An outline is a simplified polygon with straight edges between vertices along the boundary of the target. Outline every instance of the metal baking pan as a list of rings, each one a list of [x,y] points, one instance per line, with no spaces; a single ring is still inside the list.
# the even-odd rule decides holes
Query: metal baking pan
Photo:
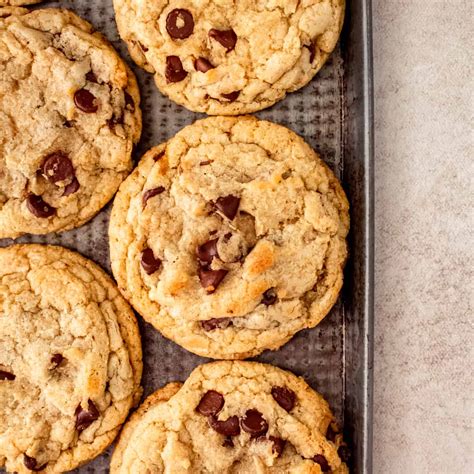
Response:
[[[327,399],[345,431],[345,436],[352,448],[351,473],[371,473],[372,425],[373,299],[373,192],[371,0],[348,0],[345,25],[340,44],[322,70],[310,84],[273,107],[256,115],[287,126],[305,138],[319,153],[341,179],[351,204],[350,258],[346,270],[345,284],[341,297],[329,315],[315,329],[302,331],[279,351],[265,353],[256,359],[277,365],[302,376]],[[58,6],[70,8],[89,21],[111,41],[133,68],[140,83],[144,124],[142,139],[135,153],[136,160],[149,148],[169,138],[180,129],[200,117],[173,103],[158,92],[151,75],[135,67],[117,33],[111,0],[66,0],[59,2],[44,2],[41,7]],[[144,352],[144,369],[143,384],[146,395],[170,381],[185,380],[194,367],[206,360],[188,352],[164,338],[152,327],[139,318]],[[22,236],[17,242],[41,242],[61,245],[76,250],[95,261],[110,273],[107,229],[110,210],[110,204],[89,223],[72,231],[44,236]],[[103,455],[76,471],[82,473],[107,473],[111,448]],[[0,240],[0,246],[10,245],[12,240]]]

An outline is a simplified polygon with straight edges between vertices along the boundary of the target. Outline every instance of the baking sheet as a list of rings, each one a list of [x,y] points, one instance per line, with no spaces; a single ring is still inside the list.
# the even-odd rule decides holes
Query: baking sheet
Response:
[[[315,149],[343,182],[352,205],[351,259],[348,266],[343,294],[329,315],[315,329],[302,331],[279,351],[265,353],[255,359],[274,364],[302,376],[328,400],[353,449],[352,472],[371,472],[371,331],[372,311],[371,304],[372,276],[371,195],[372,177],[370,139],[371,124],[370,81],[370,43],[366,27],[370,14],[368,0],[351,0],[348,6],[348,16],[341,44],[315,79],[301,91],[288,95],[284,101],[256,115],[286,126],[298,133]],[[152,76],[134,65],[117,33],[111,0],[68,0],[59,2],[44,2],[42,6],[59,6],[71,9],[90,22],[110,40],[136,73],[142,94],[143,134],[135,153],[136,161],[150,147],[168,139],[183,127],[201,117],[171,102],[155,88]],[[141,331],[144,355],[143,383],[145,396],[170,381],[184,381],[193,368],[206,360],[190,353],[163,337],[151,326],[138,317]],[[24,236],[15,242],[34,242],[61,245],[77,251],[94,261],[111,274],[107,238],[107,229],[110,210],[110,204],[90,222],[82,227],[65,233],[42,236]],[[74,473],[107,473],[111,448],[105,453]],[[10,245],[12,240],[2,239],[0,246]]]

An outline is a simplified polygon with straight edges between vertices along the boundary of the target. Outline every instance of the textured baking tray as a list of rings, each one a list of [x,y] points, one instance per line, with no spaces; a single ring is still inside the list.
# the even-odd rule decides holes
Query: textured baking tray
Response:
[[[337,304],[321,324],[314,329],[302,331],[279,351],[265,353],[257,359],[272,363],[302,376],[327,399],[345,430],[345,436],[352,448],[351,471],[357,473],[371,473],[372,426],[373,244],[372,85],[371,41],[371,0],[348,0],[346,20],[340,45],[319,74],[306,88],[290,95],[282,102],[256,115],[287,126],[303,136],[321,155],[341,179],[351,204],[350,259],[347,266],[343,292]],[[200,116],[174,104],[160,94],[154,86],[152,76],[135,67],[117,33],[111,0],[66,0],[59,2],[44,2],[42,6],[59,6],[72,9],[88,20],[111,41],[133,68],[140,83],[144,124],[142,139],[135,153],[136,160],[150,147],[165,140]],[[143,384],[146,395],[170,381],[185,380],[192,369],[206,360],[188,352],[164,338],[152,327],[139,318],[144,352],[144,369]],[[24,236],[16,241],[58,244],[76,250],[95,261],[110,273],[107,229],[110,210],[110,204],[88,224],[78,229],[60,234],[44,236]],[[109,451],[75,472],[83,473],[108,473]],[[10,245],[12,240],[0,240],[0,246]]]

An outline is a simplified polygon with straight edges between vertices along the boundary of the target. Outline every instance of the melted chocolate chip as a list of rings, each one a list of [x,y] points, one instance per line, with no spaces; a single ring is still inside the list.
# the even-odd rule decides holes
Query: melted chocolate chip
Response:
[[[142,199],[142,203],[143,209],[146,205],[148,200],[153,197],[162,193],[166,190],[163,186],[159,186],[159,187],[151,189],[148,190],[143,193]]]
[[[278,458],[282,455],[286,442],[286,441],[281,438],[276,437],[272,436],[269,436],[269,440],[273,443],[272,450],[273,453],[277,455]]]
[[[337,452],[342,462],[343,461],[346,464],[350,457],[350,451],[348,447],[344,445],[343,445],[339,447]]]
[[[222,444],[223,447],[230,447],[228,448],[234,447],[234,443],[232,439],[233,438],[228,437],[226,438],[225,438]]]
[[[206,331],[211,331],[217,329],[225,329],[228,327],[232,325],[232,318],[211,318],[213,319],[201,321],[200,324],[202,328]]]
[[[135,103],[131,95],[126,91],[124,91],[125,107],[129,109],[132,112],[136,111],[135,110]]]
[[[77,431],[81,432],[87,428],[95,421],[99,418],[100,414],[96,407],[94,403],[89,399],[88,402],[88,410],[84,410],[80,404],[77,407],[75,411],[76,421],[75,426]]]
[[[86,113],[93,113],[97,112],[98,108],[97,100],[93,94],[89,91],[85,89],[80,89],[75,92],[74,97],[74,101],[76,106],[82,111]]]
[[[198,274],[202,287],[205,288],[208,294],[214,293],[217,288],[222,281],[225,277],[229,271],[223,269],[217,270],[210,270],[203,268],[199,268]]]
[[[179,82],[185,79],[188,74],[186,70],[184,70],[181,60],[178,56],[168,56],[166,59],[166,65],[165,76],[168,83],[174,83]]]
[[[42,197],[34,194],[30,193],[26,200],[27,207],[30,212],[35,216],[39,218],[48,218],[56,214],[56,209],[45,202]]]
[[[51,358],[51,362],[53,365],[53,369],[57,368],[62,362],[63,362],[64,358],[61,353],[55,353]]]
[[[210,160],[206,160],[206,161],[201,162],[200,161],[199,166],[206,166],[212,163],[212,161]]]
[[[314,455],[313,460],[314,462],[320,465],[322,472],[328,472],[331,470],[327,460],[326,459],[323,455],[319,454],[315,456]]]
[[[156,272],[159,268],[161,264],[161,260],[155,257],[152,248],[146,248],[141,255],[141,265],[145,272],[150,275]]]
[[[218,198],[215,204],[216,208],[230,220],[233,220],[235,217],[240,204],[240,198],[230,195]]]
[[[211,29],[209,32],[209,37],[218,41],[221,45],[227,49],[227,52],[232,51],[235,47],[237,40],[237,36],[233,29],[227,30],[223,30]]]
[[[233,92],[225,94],[221,94],[221,96],[230,102],[232,102],[236,101],[240,94],[240,91],[233,91]]]
[[[259,442],[265,442],[270,441],[272,444],[272,452],[277,455],[277,457],[281,456],[282,453],[284,449],[286,442],[286,441],[280,438],[273,436],[269,436],[267,439],[265,436],[261,436],[257,438],[258,443]]]
[[[196,254],[200,262],[203,266],[211,264],[214,257],[219,257],[218,253],[217,246],[218,239],[209,240],[209,241],[197,247]]]
[[[200,72],[205,73],[210,70],[214,68],[215,68],[206,58],[200,57],[195,60],[194,65],[196,70]]]
[[[67,155],[63,151],[59,151],[50,154],[45,158],[41,166],[41,172],[51,183],[55,184],[67,180],[69,180],[75,176],[75,171],[71,161]]]
[[[171,38],[176,39],[184,39],[189,37],[193,33],[194,27],[194,22],[192,14],[188,10],[184,9],[174,9],[168,14],[166,22],[166,28]]]
[[[218,420],[215,416],[211,416],[208,420],[209,420],[209,424],[214,430],[220,434],[227,436],[236,436],[240,434],[239,420],[237,416],[232,416],[226,420],[222,421]]]
[[[87,81],[95,83],[99,83],[98,82],[97,78],[95,74],[92,70],[88,72],[85,77]]]
[[[261,413],[258,410],[252,409],[246,411],[244,418],[242,418],[241,423],[242,429],[253,436],[253,437],[257,437],[263,435],[267,432],[268,428],[268,424]]]
[[[11,381],[15,380],[16,376],[12,373],[2,370],[0,370],[0,380],[6,380]]]
[[[76,192],[77,192],[80,187],[80,184],[76,177],[74,177],[72,181],[67,185],[65,187],[62,196],[68,196]]]
[[[294,391],[285,387],[273,386],[271,392],[272,396],[279,405],[288,412],[292,410],[295,404],[296,399],[296,395]]]
[[[42,470],[46,467],[47,463],[37,467],[37,461],[35,458],[31,457],[26,454],[24,454],[24,464],[27,469],[37,472]]]
[[[202,415],[207,416],[214,416],[218,414],[224,405],[224,398],[219,392],[212,390],[208,390],[201,399],[197,407],[196,406],[196,411]]]
[[[274,288],[269,289],[263,293],[261,303],[267,306],[274,305],[277,300],[277,295]]]

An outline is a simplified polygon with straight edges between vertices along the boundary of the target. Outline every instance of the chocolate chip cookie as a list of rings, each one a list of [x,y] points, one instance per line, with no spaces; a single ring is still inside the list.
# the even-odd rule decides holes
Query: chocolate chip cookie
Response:
[[[71,470],[98,455],[112,442],[132,405],[137,403],[141,394],[140,383],[142,368],[140,338],[133,312],[109,277],[95,264],[75,253],[60,247],[33,245],[17,245],[0,249],[0,469],[3,465],[8,472],[28,473],[34,471],[57,473]]]
[[[179,472],[184,473],[305,473],[349,473],[345,462],[348,452],[327,402],[301,379],[290,373],[269,365],[251,362],[229,362],[208,363],[195,369],[184,384],[170,384],[151,395],[125,425],[112,458],[111,474]]]
[[[0,67],[2,71],[0,79],[0,238],[15,237],[25,233],[41,234],[78,227],[91,218],[108,202],[132,167],[131,154],[134,143],[138,141],[141,130],[141,117],[137,84],[133,74],[102,35],[93,32],[92,26],[71,12],[52,8],[29,12],[26,8],[0,8]]]
[[[347,199],[336,177],[303,140],[285,127],[251,117],[215,117],[199,121],[185,128],[169,141],[148,151],[135,170],[121,186],[114,203],[109,230],[112,269],[123,293],[142,316],[169,338],[196,354],[214,358],[233,359],[253,356],[267,349],[277,349],[301,329],[315,327],[335,303],[342,285],[349,220]]]
[[[128,45],[131,56],[137,64],[154,74],[157,87],[174,101],[191,110],[216,115],[234,115],[252,112],[268,107],[285,97],[286,93],[299,89],[308,83],[323,65],[336,45],[343,22],[345,0],[308,0],[304,2],[293,0],[223,0],[216,2],[198,2],[187,0],[114,0],[116,19],[121,37]]]

